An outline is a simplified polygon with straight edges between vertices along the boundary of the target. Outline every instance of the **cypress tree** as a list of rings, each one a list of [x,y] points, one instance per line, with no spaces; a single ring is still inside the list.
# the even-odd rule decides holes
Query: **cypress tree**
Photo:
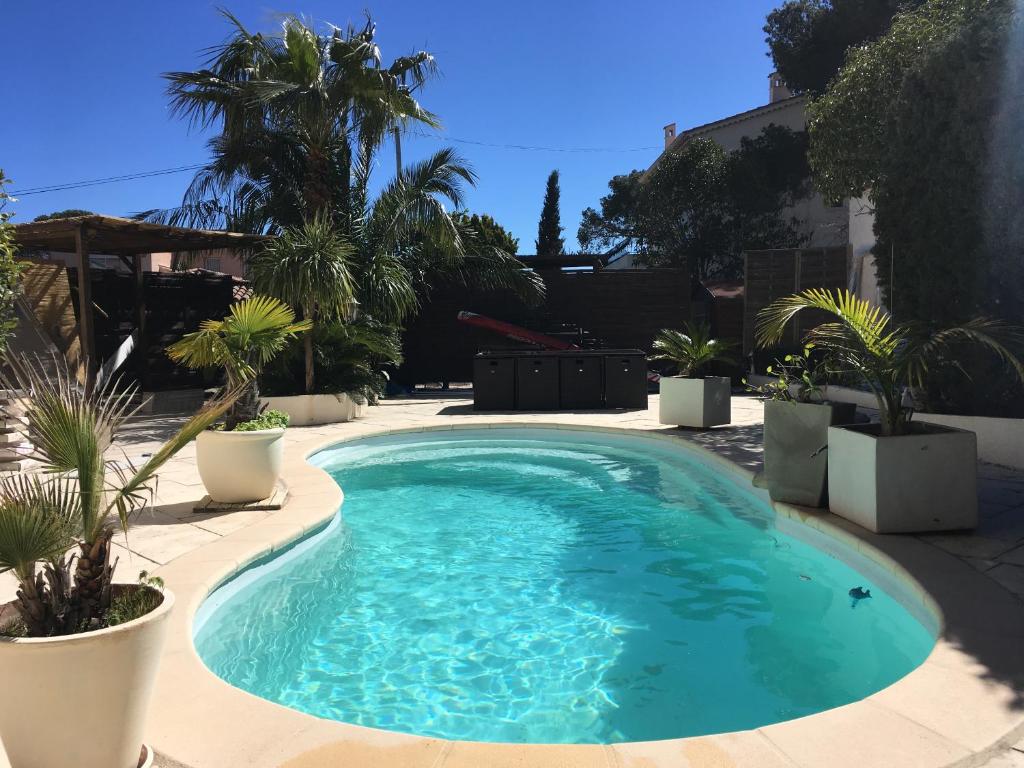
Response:
[[[564,255],[564,240],[561,236],[563,229],[560,223],[559,201],[560,195],[558,170],[553,170],[548,178],[547,185],[538,230],[538,237],[536,241],[536,252],[538,256],[549,257],[555,257]]]

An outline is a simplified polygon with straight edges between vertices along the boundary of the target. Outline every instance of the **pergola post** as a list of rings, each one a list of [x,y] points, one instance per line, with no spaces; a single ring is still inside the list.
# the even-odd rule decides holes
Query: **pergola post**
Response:
[[[89,258],[89,239],[87,230],[82,223],[75,229],[75,243],[78,262],[79,326],[80,343],[87,384],[91,385],[97,368],[92,290],[91,272]]]
[[[144,388],[146,383],[144,379],[146,372],[146,316],[145,285],[143,265],[143,256],[135,253],[132,257],[132,268],[134,280],[135,315],[136,337],[134,352],[136,357],[137,377],[140,388]]]

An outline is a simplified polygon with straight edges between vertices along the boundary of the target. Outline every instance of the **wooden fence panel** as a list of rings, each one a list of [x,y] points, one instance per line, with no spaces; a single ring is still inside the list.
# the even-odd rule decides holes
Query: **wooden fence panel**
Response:
[[[782,249],[745,252],[745,301],[743,347],[744,353],[749,353],[755,349],[754,329],[758,312],[775,300],[809,288],[844,289],[848,283],[849,251],[847,247],[813,249]],[[792,324],[783,341],[784,346],[797,346],[805,333],[824,319],[822,313],[806,313]]]
[[[653,336],[663,327],[680,327],[690,317],[690,277],[687,269],[569,271],[538,269],[547,287],[546,301],[539,307],[529,307],[508,292],[481,292],[451,286],[435,290],[410,325],[404,337],[405,362],[397,379],[407,385],[429,382],[472,380],[472,356],[481,349],[512,348],[516,345],[498,335],[459,323],[456,314],[463,309],[543,332],[557,331],[564,326],[579,326],[605,347],[649,349]]]

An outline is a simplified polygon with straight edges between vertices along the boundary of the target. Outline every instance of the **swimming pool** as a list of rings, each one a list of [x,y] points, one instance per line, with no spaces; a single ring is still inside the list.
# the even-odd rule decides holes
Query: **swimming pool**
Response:
[[[342,516],[317,535],[247,570],[211,595],[196,618],[195,645],[209,669],[243,690],[314,715],[379,728],[456,739],[516,742],[584,743],[649,740],[744,729],[805,715],[863,698],[899,679],[923,661],[934,643],[934,621],[868,560],[814,531],[777,519],[763,499],[687,449],[648,438],[569,430],[479,429],[365,439],[325,450],[313,459],[338,481],[346,495]],[[870,591],[871,598],[852,599],[856,587]]]

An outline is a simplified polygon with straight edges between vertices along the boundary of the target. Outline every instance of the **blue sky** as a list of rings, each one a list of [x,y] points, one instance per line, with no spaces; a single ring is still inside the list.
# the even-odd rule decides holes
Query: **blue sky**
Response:
[[[662,145],[662,125],[675,121],[684,129],[766,103],[770,68],[761,25],[776,0],[661,0],[657,2],[519,0],[515,2],[383,1],[370,5],[304,0],[282,0],[282,4],[188,0],[153,2],[123,0],[92,3],[33,1],[9,3],[4,12],[5,42],[6,75],[0,83],[5,119],[0,122],[0,165],[14,182],[13,190],[189,165],[206,160],[205,137],[169,116],[161,72],[199,67],[203,48],[220,42],[229,32],[215,7],[225,4],[253,30],[274,30],[279,12],[298,12],[320,22],[361,21],[364,7],[373,13],[385,59],[422,48],[434,53],[443,74],[420,93],[422,104],[442,117],[446,136],[478,142],[558,148],[605,148],[640,151],[588,152],[526,151],[453,142],[479,175],[479,185],[467,195],[470,210],[490,214],[520,238],[520,253],[532,253],[546,177],[555,167],[561,171],[562,217],[568,247],[574,247],[581,209],[597,203],[612,175],[647,166]],[[191,174],[180,174],[22,197],[12,208],[17,222],[72,206],[117,215],[177,204]],[[438,140],[409,137],[403,143],[404,160],[414,160],[443,145]],[[394,174],[391,147],[382,154],[377,180]]]

